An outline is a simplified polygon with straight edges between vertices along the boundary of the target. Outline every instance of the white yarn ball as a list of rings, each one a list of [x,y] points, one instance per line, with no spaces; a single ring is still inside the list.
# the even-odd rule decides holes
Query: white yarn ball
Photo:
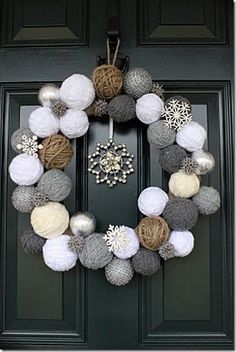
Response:
[[[142,191],[138,199],[138,207],[141,213],[147,216],[159,216],[163,211],[169,199],[167,194],[161,189],[158,187],[148,187]]]
[[[43,256],[45,264],[50,268],[55,271],[61,271],[61,272],[70,270],[72,268],[76,265],[77,257],[78,259],[77,253],[69,249],[68,245],[68,241],[70,238],[70,236],[64,234],[60,236],[52,239],[48,239],[44,245],[43,248]]]
[[[135,255],[139,248],[140,244],[137,236],[134,230],[131,228],[125,226],[125,230],[128,242],[127,243],[121,250],[114,250],[113,252],[118,258],[125,259],[131,258],[134,254]]]
[[[80,110],[84,110],[85,109],[92,104],[95,98],[95,92],[92,81],[84,75],[80,74],[74,74],[67,78],[62,84],[60,91],[60,95],[61,99],[65,102],[68,107]]]
[[[21,154],[15,157],[14,157],[9,166],[9,171],[10,177],[16,184],[24,186],[29,186],[34,184],[39,180],[43,173],[44,169],[42,164],[39,159],[29,155],[23,154]]]
[[[190,174],[186,174],[185,172],[180,170],[180,171],[173,173],[170,178],[169,183],[169,189],[172,194],[176,197],[189,198],[193,196],[198,192],[200,187],[200,183],[199,179],[194,173]]]
[[[169,242],[174,246],[174,255],[177,257],[183,257],[188,255],[189,254],[190,254],[194,247],[194,238],[191,232],[189,231],[172,231],[170,237],[168,241]]]
[[[87,131],[89,127],[89,123],[87,115],[84,111],[79,110],[69,109],[60,119],[60,129],[63,134],[69,138],[77,138],[83,136]]]
[[[202,149],[203,146],[207,136],[206,130],[198,123],[198,122],[192,121],[185,125],[177,132],[176,137],[176,141],[178,145],[191,152],[193,152],[199,149]]]
[[[150,124],[160,119],[164,106],[164,103],[160,97],[155,94],[151,93],[144,95],[137,100],[136,107],[136,114],[139,120],[146,124]]]
[[[59,130],[59,122],[58,118],[54,116],[49,108],[45,107],[40,107],[32,112],[29,118],[29,126],[31,131],[37,136],[41,138],[45,138],[52,135],[56,134]]]

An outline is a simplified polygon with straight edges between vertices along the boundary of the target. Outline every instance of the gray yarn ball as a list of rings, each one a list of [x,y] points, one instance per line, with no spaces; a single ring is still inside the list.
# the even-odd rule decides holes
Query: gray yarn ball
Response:
[[[22,143],[22,136],[25,135],[29,138],[32,138],[33,134],[29,129],[25,128],[19,128],[12,134],[11,139],[11,146],[15,152],[20,153],[22,153],[20,149],[17,148],[17,145]]]
[[[44,173],[39,181],[37,186],[37,190],[41,193],[45,194],[51,201],[59,202],[64,200],[69,194],[71,190],[72,184],[70,177],[63,172],[63,171],[55,169],[51,170],[49,170]]]
[[[25,231],[21,237],[22,248],[26,254],[31,254],[40,253],[42,252],[42,248],[46,241],[45,239],[37,235],[33,230],[34,229],[29,229]]]
[[[167,222],[170,228],[177,231],[188,230],[195,226],[197,222],[198,218],[198,209],[197,207],[191,200],[182,198],[172,198],[167,204],[162,215]]]
[[[176,134],[175,130],[166,126],[163,120],[159,120],[155,122],[151,124],[150,124],[147,130],[147,137],[149,142],[158,146],[158,148],[164,148],[171,145],[175,142]]]
[[[127,95],[121,95],[114,97],[109,103],[107,107],[107,111],[109,115],[114,121],[119,122],[125,122],[135,118],[136,114],[136,104],[133,98]]]
[[[134,274],[134,271],[132,266],[130,260],[124,259],[114,258],[105,268],[105,274],[106,278],[110,283],[114,285],[121,286],[128,284],[131,280]]]
[[[24,213],[31,213],[35,205],[33,199],[35,191],[35,187],[31,186],[19,186],[17,187],[16,187],[12,194],[11,199],[13,205],[17,211]]]
[[[180,169],[183,159],[187,157],[187,153],[184,149],[177,145],[171,145],[167,147],[162,149],[161,148],[159,160],[161,167],[170,174],[177,172]]]
[[[161,267],[160,262],[160,257],[158,253],[156,252],[141,248],[138,251],[132,258],[132,264],[135,271],[140,274],[145,276],[154,274]]]
[[[200,190],[199,191],[192,199],[192,200],[197,207],[200,213],[206,215],[210,215],[216,212],[220,207],[221,201],[219,192],[215,189],[213,187],[201,186]]]
[[[152,79],[150,75],[147,71],[142,68],[134,68],[129,71],[126,75],[124,79],[124,89],[126,93],[136,99],[140,98],[141,96],[150,92],[152,88]]]
[[[165,101],[165,106],[167,106],[170,102],[170,101],[174,100],[178,100],[179,102],[183,102],[187,103],[190,107],[190,112],[192,108],[191,105],[190,101],[185,97],[178,95],[175,96],[173,96],[169,98]]]
[[[106,243],[104,239],[103,238],[104,234],[98,233],[94,233],[86,238],[86,240],[82,249],[79,253],[79,259],[82,265],[87,268],[96,270],[105,266],[112,260],[113,256],[112,252],[110,252]]]

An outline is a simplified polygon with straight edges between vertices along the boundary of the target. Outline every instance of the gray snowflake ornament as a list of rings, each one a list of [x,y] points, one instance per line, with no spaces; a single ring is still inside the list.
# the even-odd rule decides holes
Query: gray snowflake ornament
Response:
[[[167,127],[177,130],[181,129],[184,125],[188,123],[192,120],[191,107],[186,101],[182,101],[173,98],[173,99],[168,102],[164,108],[162,115],[163,119],[164,118],[165,122],[164,122]]]

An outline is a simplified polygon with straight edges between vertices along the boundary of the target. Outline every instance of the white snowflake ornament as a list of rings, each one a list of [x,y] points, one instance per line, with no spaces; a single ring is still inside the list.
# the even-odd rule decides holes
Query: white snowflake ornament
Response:
[[[38,157],[38,151],[44,147],[40,144],[38,144],[38,137],[34,135],[32,137],[27,137],[26,135],[22,135],[22,143],[17,145],[17,149],[21,150],[22,153],[28,155],[32,156],[36,158]]]
[[[164,108],[163,113],[162,111],[162,116],[165,120],[164,124],[168,127],[177,130],[181,129],[184,125],[188,123],[192,120],[191,107],[187,102],[178,100],[178,99],[173,98],[173,99],[169,101],[167,105]]]
[[[106,242],[107,245],[109,249],[109,251],[113,251],[112,252],[117,250],[120,251],[124,250],[125,247],[128,242],[127,234],[126,233],[125,226],[119,226],[109,225],[108,229],[106,233],[103,237],[103,238]]]

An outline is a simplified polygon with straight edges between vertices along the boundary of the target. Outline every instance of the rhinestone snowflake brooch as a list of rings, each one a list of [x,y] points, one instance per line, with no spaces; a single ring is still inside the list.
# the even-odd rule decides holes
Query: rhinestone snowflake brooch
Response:
[[[117,226],[109,225],[108,230],[106,233],[103,237],[103,238],[106,242],[107,245],[109,249],[109,251],[122,251],[128,242],[128,240],[125,229],[125,226]]]
[[[94,175],[95,175],[97,184],[103,183],[105,182],[109,187],[113,187],[118,183],[126,183],[127,179],[127,176],[134,172],[132,162],[135,156],[128,152],[125,144],[116,144],[113,139],[109,139],[108,144],[103,144],[97,143],[96,151],[92,153],[88,156],[89,162],[89,166],[88,171]]]
[[[22,135],[22,143],[17,145],[17,149],[21,150],[22,153],[32,156],[36,158],[38,157],[38,151],[44,147],[40,144],[38,144],[38,137],[34,135],[32,137],[27,137],[26,135]]]
[[[170,128],[172,128],[176,130],[178,130],[186,124],[192,120],[191,109],[190,105],[186,102],[184,101],[180,101],[176,99],[174,99],[169,101],[169,103],[165,106],[163,111],[162,116],[165,120],[165,125]]]

